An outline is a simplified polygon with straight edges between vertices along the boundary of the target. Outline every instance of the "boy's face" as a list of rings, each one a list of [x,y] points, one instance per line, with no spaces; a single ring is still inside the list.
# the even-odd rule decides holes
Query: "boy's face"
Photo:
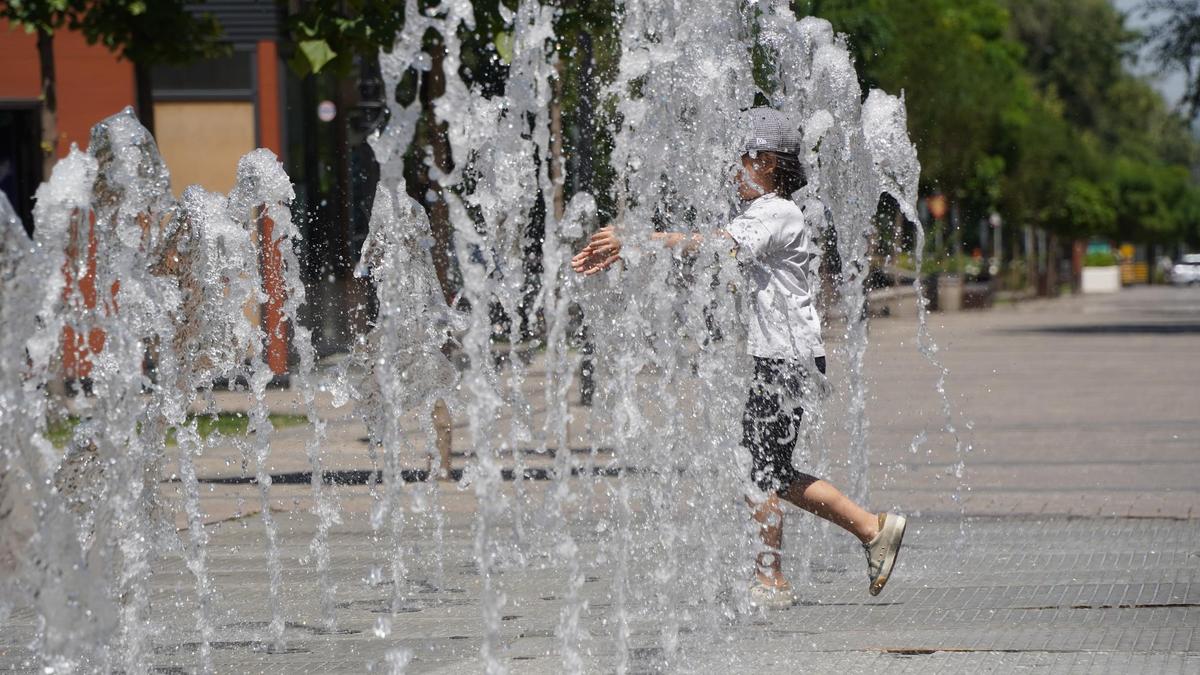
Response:
[[[753,157],[748,153],[741,155],[740,168],[737,172],[735,179],[739,198],[745,201],[749,201],[773,190],[773,172],[776,164],[775,157],[769,153],[759,152]]]

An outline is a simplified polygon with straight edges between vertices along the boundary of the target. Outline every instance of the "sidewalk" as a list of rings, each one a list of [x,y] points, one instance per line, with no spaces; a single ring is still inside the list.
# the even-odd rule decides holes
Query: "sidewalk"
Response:
[[[914,515],[896,577],[878,599],[867,595],[861,549],[844,537],[823,534],[810,517],[792,514],[787,521],[789,551],[807,544],[821,555],[785,557],[785,568],[798,581],[802,604],[785,611],[718,621],[714,631],[704,615],[632,616],[628,672],[920,672],[1200,672],[1200,419],[1196,387],[1200,377],[1200,294],[1192,289],[1142,288],[1107,297],[1067,298],[978,312],[931,316],[931,329],[950,374],[945,384],[966,454],[961,520],[955,493],[953,438],[945,433],[935,370],[914,348],[915,324],[899,318],[873,321],[869,354],[872,496],[877,508],[899,507]],[[272,490],[284,562],[287,650],[271,652],[261,638],[269,616],[262,525],[257,516],[257,486],[207,482],[202,499],[210,519],[209,565],[219,600],[214,659],[218,672],[363,672],[381,665],[389,649],[409,649],[411,673],[481,672],[480,580],[473,559],[476,502],[473,490],[437,483],[446,532],[440,541],[427,517],[413,518],[404,531],[411,587],[387,637],[376,637],[377,619],[389,616],[390,585],[370,582],[387,563],[387,548],[370,527],[371,487],[337,486],[344,521],[332,532],[332,568],[337,584],[338,632],[319,630],[315,571],[307,558],[315,526],[308,484],[276,484]],[[541,556],[515,565],[510,556],[495,580],[507,598],[500,624],[505,664],[514,673],[559,673],[563,668],[557,634],[569,573]],[[581,548],[585,669],[611,673],[620,660],[612,619],[614,563],[602,544],[611,478],[575,482],[580,499],[564,523]],[[192,578],[181,558],[161,560],[154,580],[154,608],[164,628],[154,638],[156,668],[190,673],[197,665]],[[371,470],[362,426],[322,402],[330,423],[327,469],[346,473]],[[0,630],[0,667],[29,671],[30,616],[17,611]],[[307,471],[303,429],[282,429],[272,445],[272,474]],[[241,458],[230,448],[205,458],[199,470],[203,478],[237,477]],[[679,622],[678,649],[663,653],[661,637],[673,620]],[[271,392],[272,410],[292,413],[289,392]],[[540,504],[551,482],[529,480],[522,485]],[[469,436],[456,418],[455,452],[468,452]],[[629,569],[648,575],[656,562],[634,558]],[[838,346],[832,342],[831,379],[839,385]],[[590,440],[579,435],[569,443],[585,449]],[[221,404],[237,409],[235,394]],[[922,429],[928,437],[912,451]]]
[[[930,330],[948,374],[945,385],[965,464],[961,510],[971,516],[1047,515],[1200,518],[1200,493],[1194,477],[1200,476],[1200,418],[1195,384],[1200,381],[1200,294],[1186,288],[1140,287],[1115,296],[1069,297],[978,311],[930,315]],[[867,364],[873,493],[880,505],[933,514],[959,513],[951,494],[960,481],[950,473],[956,461],[954,437],[941,431],[946,423],[936,386],[937,370],[916,350],[916,322],[905,319],[876,319],[872,321]],[[319,415],[328,424],[324,463],[328,471],[360,474],[373,470],[366,441],[367,431],[354,416],[352,405],[334,409],[329,394],[319,396]],[[309,432],[305,426],[279,429],[272,442],[271,474],[297,474],[310,471],[304,447]],[[590,437],[587,430],[604,423],[578,401],[578,385],[571,387],[569,446],[579,452],[599,445],[599,460],[611,456],[602,441]],[[197,464],[200,477],[230,479],[243,476],[241,451],[228,444],[205,455]],[[545,417],[542,362],[535,354],[522,389],[532,405],[535,435]],[[405,417],[411,469],[425,469],[423,421]],[[472,447],[466,421],[460,413],[454,419],[452,468],[464,468]],[[303,414],[289,390],[271,390],[267,397],[273,413]],[[553,456],[535,453],[542,439],[520,444],[526,466],[545,469]],[[830,378],[838,391],[845,391],[838,341],[830,339]],[[250,402],[245,394],[221,393],[216,397],[223,410],[246,410]],[[829,448],[845,448],[842,419],[829,419]],[[217,522],[233,515],[214,493],[210,517]],[[923,430],[927,436],[914,453],[912,447]],[[251,496],[253,485],[239,488]],[[510,452],[505,467],[514,467]]]

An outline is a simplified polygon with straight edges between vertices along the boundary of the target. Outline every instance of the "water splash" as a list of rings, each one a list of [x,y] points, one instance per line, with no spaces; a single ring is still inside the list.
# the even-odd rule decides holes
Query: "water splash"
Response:
[[[407,196],[404,160],[425,104],[387,99],[388,121],[371,139],[381,174],[358,276],[371,279],[379,312],[333,387],[335,404],[354,404],[383,470],[370,525],[386,541],[391,616],[378,618],[376,637],[388,639],[427,561],[411,553],[412,532],[431,526],[435,532],[435,587],[441,587],[443,517],[435,474],[408,491],[403,474],[411,461],[436,457],[434,411],[444,401],[468,424],[471,459],[464,476],[479,504],[472,558],[481,581],[482,658],[488,673],[506,670],[501,629],[508,573],[537,566],[562,573],[556,633],[563,671],[689,668],[688,640],[721,640],[722,627],[748,611],[744,585],[758,545],[744,504],[747,455],[740,449],[743,396],[748,384],[739,268],[717,237],[686,259],[663,250],[650,237],[657,230],[712,233],[738,205],[729,180],[742,145],[741,112],[754,102],[751,49],[757,39],[772,55],[772,103],[802,124],[810,185],[795,197],[815,226],[834,231],[842,264],[837,293],[846,330],[848,453],[817,447],[828,401],[811,394],[805,440],[818,467],[837,457],[851,469],[851,494],[864,500],[868,486],[864,290],[872,222],[881,194],[891,195],[914,223],[918,162],[905,128],[903,100],[874,90],[864,98],[845,44],[824,20],[796,18],[782,0],[738,7],[712,0],[682,6],[663,0],[630,0],[618,13],[621,62],[602,95],[613,103],[612,189],[604,196],[627,243],[623,267],[583,281],[565,268],[576,239],[602,224],[594,196],[581,192],[559,213],[551,206],[562,189],[551,114],[557,65],[554,9],[525,0],[507,18],[512,50],[505,91],[489,96],[460,78],[460,32],[474,26],[469,2],[407,3],[405,28],[379,62],[390,94],[410,72],[431,77],[434,65],[424,46],[430,30],[441,35],[445,92],[431,103],[435,119],[445,125],[453,164],[428,167],[439,187],[425,204],[447,212],[461,294],[447,303],[431,256],[432,230],[426,210]],[[211,671],[220,596],[211,573],[198,466],[210,448],[188,415],[218,380],[248,383],[252,437],[243,448],[252,459],[266,547],[269,645],[283,648],[287,632],[279,527],[272,513],[269,337],[246,313],[247,303],[276,313],[297,357],[289,382],[310,423],[305,445],[317,524],[309,548],[316,572],[321,630],[337,629],[336,595],[329,544],[342,515],[329,485],[310,333],[294,320],[304,296],[293,246],[298,234],[290,218],[291,185],[274,155],[262,149],[244,157],[230,198],[195,188],[172,200],[168,173],[145,130],[126,112],[100,125],[91,156],[73,152],[39,194],[35,241],[22,240],[0,203],[4,384],[0,386],[5,484],[31,497],[20,557],[33,563],[3,578],[42,618],[39,650],[48,667],[147,670],[155,617],[146,592],[150,567],[164,552],[180,550],[195,583],[195,619],[200,671]],[[97,396],[74,403],[83,418],[64,461],[45,437],[54,402],[41,393],[53,377],[65,324],[81,336],[103,331],[105,347],[90,355]],[[591,460],[617,476],[584,484],[572,451],[570,390],[582,360],[570,339],[570,316],[580,310],[598,356]],[[170,432],[176,437],[186,542],[171,532],[160,485]],[[594,563],[570,516],[593,486],[609,491]],[[23,275],[24,264],[90,275],[89,236],[97,239],[95,305],[57,275]],[[591,570],[606,576],[610,608],[592,611],[584,600],[584,579]],[[524,481],[524,468],[552,452],[552,481],[546,489]],[[615,644],[615,660],[600,665],[589,654],[597,640]],[[395,649],[382,666],[400,672],[413,654]],[[658,650],[651,664],[634,645],[648,635]],[[920,343],[933,358],[922,302]],[[501,464],[511,457],[515,481],[505,489]],[[275,259],[279,277],[264,276],[258,260]],[[67,611],[73,602],[93,609],[86,620]],[[583,628],[601,613],[606,622],[592,635]],[[9,321],[33,308],[38,322]],[[526,263],[530,250],[539,250],[540,270]],[[64,594],[27,592],[57,584]],[[508,317],[501,335],[493,318]]]
[[[238,374],[228,366],[252,351],[254,334],[250,324],[237,315],[248,293],[252,298],[255,281],[246,271],[258,267],[249,247],[236,245],[247,237],[242,225],[230,218],[227,200],[221,195],[193,186],[184,191],[179,216],[184,236],[180,246],[180,284],[186,297],[176,323],[180,328],[176,335],[173,352],[181,364],[188,364],[188,369],[177,372],[174,389],[178,392],[168,422],[175,430],[188,531],[188,544],[185,549],[186,564],[193,575],[197,595],[196,628],[200,638],[199,656],[201,671],[212,672],[212,642],[215,637],[214,617],[216,591],[208,570],[207,548],[208,544],[195,461],[203,454],[206,444],[199,434],[196,422],[187,420],[187,408],[204,393],[211,393],[213,382],[220,378],[234,379]]]
[[[367,379],[358,387],[360,413],[366,420],[372,443],[384,451],[383,498],[372,510],[371,525],[377,530],[389,525],[393,613],[400,611],[407,582],[402,540],[403,518],[402,492],[405,482],[402,471],[404,457],[415,458],[401,422],[401,414],[415,412],[429,424],[437,401],[451,398],[459,375],[441,350],[450,332],[462,326],[462,318],[446,305],[430,256],[431,237],[430,226],[424,211],[403,192],[403,183],[394,188],[380,185],[375,196],[370,229],[358,274],[367,275],[374,281],[379,302],[379,313],[360,353]],[[436,480],[436,473],[430,472],[429,481]]]
[[[242,175],[232,201],[193,186],[177,204],[170,192],[170,175],[151,137],[128,109],[94,126],[88,153],[73,149],[38,192],[33,242],[21,243],[4,211],[3,348],[4,483],[6,495],[28,496],[27,522],[6,518],[6,586],[32,600],[40,621],[39,651],[46,668],[147,672],[156,618],[147,590],[151,569],[162,554],[180,549],[194,580],[199,669],[211,673],[216,591],[208,570],[207,536],[195,462],[207,449],[188,410],[218,379],[249,381],[259,403],[252,417],[268,540],[273,540],[266,461],[270,440],[264,392],[272,376],[262,357],[264,333],[247,319],[246,304],[266,299],[259,270],[258,217],[269,211],[284,249],[283,320],[287,323],[303,300],[291,247],[295,234],[279,190],[291,191],[286,176],[259,151],[244,160],[265,170],[254,176]],[[188,540],[180,544],[161,487],[169,460],[168,437],[174,435]],[[91,391],[70,401],[46,395],[62,377],[58,359],[64,350],[78,352],[77,375],[87,377]],[[313,361],[305,356],[306,331],[294,330],[293,341],[302,359],[296,373],[319,447],[320,424],[305,386]],[[63,455],[48,440],[48,418],[75,426]],[[276,602],[270,634],[278,641],[284,626],[281,602]],[[278,599],[278,554],[270,562],[272,587]],[[322,584],[332,609],[333,588],[324,578]],[[337,522],[318,508],[323,523]],[[64,270],[62,275],[32,270]],[[17,313],[37,319],[17,321]]]
[[[159,485],[165,455],[169,394],[142,399],[143,390],[165,391],[165,382],[148,379],[143,368],[148,349],[159,354],[155,362],[173,368],[169,354],[174,337],[173,324],[162,319],[177,313],[182,299],[178,283],[172,278],[173,246],[179,233],[169,175],[152,137],[128,109],[93,126],[88,152],[98,161],[98,174],[92,198],[95,220],[89,235],[95,239],[96,311],[81,322],[81,335],[96,329],[103,333],[103,348],[90,354],[93,396],[84,402],[96,424],[84,428],[94,432],[72,444],[64,463],[98,462],[103,470],[87,474],[104,481],[105,500],[89,505],[97,513],[95,541],[110,562],[110,591],[120,605],[119,652],[111,659],[132,673],[147,672],[149,644],[149,573],[158,552],[174,542],[174,528],[166,521]]]
[[[906,115],[903,99],[873,90],[864,104],[864,118],[868,132],[868,142],[884,192],[892,196],[909,222],[921,223],[916,209],[920,168],[915,147],[908,138]],[[923,228],[919,226],[914,229],[914,269],[918,270],[913,282],[917,300],[918,321],[917,338],[918,349],[938,374],[934,387],[941,402],[942,430],[953,437],[955,462],[948,469],[956,478],[953,500],[959,511],[959,546],[965,543],[966,532],[965,504],[962,493],[967,489],[965,478],[966,456],[971,447],[963,442],[956,424],[946,387],[949,370],[936,355],[938,348],[929,332],[927,303],[919,271],[922,267],[925,239]],[[914,447],[925,441],[923,430],[913,440]]]
[[[79,520],[67,500],[59,498],[55,477],[60,457],[47,437],[48,402],[42,389],[52,370],[64,324],[62,312],[67,305],[63,276],[38,274],[32,270],[62,269],[68,258],[62,243],[90,220],[91,192],[97,173],[96,160],[74,148],[56,165],[49,180],[38,188],[33,242],[9,248],[8,244],[21,241],[13,229],[6,231],[5,265],[13,274],[4,278],[4,302],[0,305],[4,384],[0,389],[0,425],[4,497],[27,507],[14,510],[4,519],[3,568],[5,611],[15,602],[33,607],[43,625],[34,648],[46,667],[58,671],[100,667],[117,621],[116,607],[106,592],[104,562],[93,549],[85,550]],[[6,228],[20,227],[10,210],[5,219]]]

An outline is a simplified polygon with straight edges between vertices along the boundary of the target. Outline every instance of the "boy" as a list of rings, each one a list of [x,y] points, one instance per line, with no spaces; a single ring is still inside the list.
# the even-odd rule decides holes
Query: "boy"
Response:
[[[755,578],[749,591],[753,605],[780,609],[795,603],[795,594],[781,571],[783,516],[782,499],[830,521],[858,537],[868,557],[869,593],[879,595],[891,575],[907,524],[903,515],[867,512],[825,480],[797,471],[791,462],[803,412],[799,404],[801,385],[812,369],[825,373],[825,354],[814,299],[819,249],[800,209],[790,198],[805,182],[798,154],[801,142],[799,130],[786,115],[767,107],[749,110],[746,121],[750,134],[737,176],[738,196],[747,205],[744,212],[716,235],[730,240],[732,251],[742,265],[751,302],[747,348],[754,361],[754,372],[743,417],[743,444],[753,457],[753,481],[762,493],[748,496],[765,550],[757,556]],[[622,244],[618,230],[610,226],[597,231],[571,263],[576,272],[586,275],[602,272],[620,259]],[[704,235],[664,231],[651,238],[686,254],[696,253]]]

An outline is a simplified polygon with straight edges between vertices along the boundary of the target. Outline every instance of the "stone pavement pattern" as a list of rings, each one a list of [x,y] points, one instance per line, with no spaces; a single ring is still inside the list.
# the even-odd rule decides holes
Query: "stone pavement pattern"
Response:
[[[1112,297],[1069,298],[969,314],[933,315],[933,333],[946,366],[954,420],[968,453],[962,518],[951,496],[960,481],[947,471],[956,459],[933,385],[936,372],[913,349],[913,325],[903,320],[873,322],[869,361],[873,499],[881,509],[894,505],[914,513],[896,578],[879,598],[867,596],[860,549],[845,537],[819,533],[809,517],[788,517],[789,539],[795,543],[814,531],[820,552],[801,570],[800,555],[784,562],[800,584],[801,604],[783,612],[743,616],[713,631],[682,632],[679,649],[668,664],[659,648],[657,617],[634,617],[629,672],[752,672],[768,669],[786,672],[1200,672],[1200,378],[1200,294],[1191,289],[1132,289]],[[385,563],[384,544],[374,540],[365,514],[371,501],[367,486],[339,486],[345,521],[333,533],[333,566],[338,586],[338,631],[326,635],[317,627],[315,574],[306,558],[315,523],[306,485],[278,485],[272,490],[283,543],[285,604],[289,621],[284,648],[272,650],[262,641],[267,611],[263,534],[252,485],[209,484],[204,503],[211,516],[209,563],[220,598],[214,659],[218,672],[361,672],[382,667],[388,649],[411,650],[408,672],[481,672],[479,582],[472,560],[473,494],[443,482],[440,487],[446,518],[444,577],[438,585],[433,562],[419,555],[435,546],[428,522],[410,528],[413,589],[387,638],[375,637],[376,620],[389,614],[390,588],[369,582],[371,570]],[[563,670],[556,631],[567,576],[535,559],[499,575],[508,600],[501,625],[506,665],[514,672],[555,673]],[[191,577],[180,557],[163,559],[154,580],[155,606],[164,628],[155,638],[154,664],[165,672],[191,672],[197,663]],[[611,565],[596,562],[599,513],[582,508],[569,519],[586,564],[585,661],[590,672],[611,672],[617,661],[609,616]],[[340,470],[369,470],[362,430],[345,413],[325,408],[332,418],[329,467]],[[0,628],[0,667],[33,672],[28,646],[32,617],[19,612]],[[274,472],[303,471],[303,434],[285,430],[273,447]],[[200,471],[205,477],[238,475],[238,467],[214,456]],[[465,429],[458,429],[455,449],[468,450]],[[278,411],[288,409],[286,391],[274,394]],[[913,438],[924,429],[929,438],[912,453]]]

